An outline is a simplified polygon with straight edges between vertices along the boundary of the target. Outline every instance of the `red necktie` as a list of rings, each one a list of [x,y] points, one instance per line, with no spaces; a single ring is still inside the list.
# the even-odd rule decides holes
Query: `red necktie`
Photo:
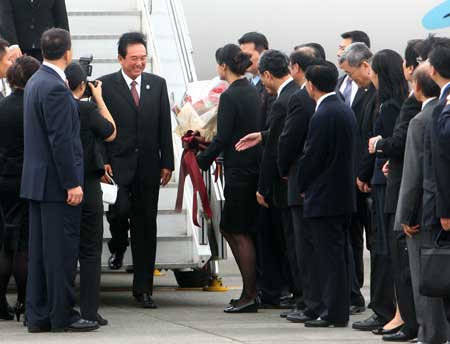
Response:
[[[139,107],[140,100],[139,95],[136,88],[137,82],[133,80],[131,83],[131,93],[135,103],[136,107]]]

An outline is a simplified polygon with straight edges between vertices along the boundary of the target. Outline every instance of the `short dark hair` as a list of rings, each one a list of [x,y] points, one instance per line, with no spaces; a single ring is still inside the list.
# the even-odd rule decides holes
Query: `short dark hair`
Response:
[[[434,48],[439,45],[443,45],[448,46],[450,47],[450,39],[446,37],[440,37],[436,36],[433,34],[429,34],[427,38],[425,39],[420,47],[420,58],[424,61],[428,59],[429,55]]]
[[[142,44],[146,49],[147,51],[147,42],[143,33],[139,32],[127,32],[129,33],[125,33],[119,38],[118,45],[118,53],[121,57],[125,58],[127,54],[127,49],[129,45]]]
[[[307,47],[311,48],[314,52],[314,57],[324,59],[325,61],[326,57],[326,54],[324,49],[323,46],[318,43],[312,42],[311,43],[307,43],[295,46],[294,49],[295,50],[305,47]]]
[[[437,97],[440,95],[440,88],[432,79],[429,74],[428,70],[425,68],[417,68],[414,73],[413,75],[413,79],[419,87],[426,98]]]
[[[333,92],[336,88],[339,74],[336,66],[332,63],[328,61],[321,61],[319,64],[313,65],[307,68],[305,76],[307,80],[311,82],[319,91],[328,93]]]
[[[354,43],[359,42],[365,43],[368,48],[370,48],[370,39],[368,35],[364,32],[359,30],[353,30],[355,31],[351,31],[345,32],[341,34],[341,38],[346,39],[351,39],[353,44]]]
[[[2,59],[7,52],[9,46],[9,42],[3,39],[0,39],[0,59]]]
[[[228,44],[223,47],[218,49],[216,52],[216,60],[219,65],[225,64],[235,74],[240,76],[245,74],[246,71],[252,64],[250,55],[243,52],[237,45],[233,44]]]
[[[267,39],[265,35],[261,33],[257,32],[247,32],[249,33],[245,33],[238,41],[239,46],[240,45],[249,43],[253,43],[255,45],[255,49],[261,53],[262,51],[270,49],[269,48],[269,44]]]
[[[301,51],[294,51],[290,56],[290,62],[292,66],[296,64],[304,71],[306,71],[309,66],[319,64],[322,59],[312,56],[305,52]]]
[[[423,45],[423,40],[421,39],[412,39],[407,42],[407,46],[405,50],[405,63],[406,67],[414,66],[414,70],[418,65],[419,64],[417,60],[419,56],[420,58],[421,49]]]
[[[429,56],[429,62],[440,75],[442,77],[446,79],[450,79],[450,47],[445,45],[437,45],[431,52]]]
[[[53,61],[61,59],[67,51],[71,49],[71,40],[70,33],[66,30],[59,28],[53,28],[44,32],[41,38],[41,48],[43,57],[48,60]]]
[[[36,59],[30,56],[25,55],[16,59],[15,63],[8,69],[6,76],[9,84],[12,89],[24,89],[28,81],[31,77],[40,67],[40,62]]]
[[[267,71],[272,74],[276,78],[280,78],[284,77],[290,73],[289,66],[289,58],[283,53],[277,50],[267,50],[261,57],[259,63],[258,69],[261,74]]]
[[[79,63],[74,62],[69,65],[65,70],[65,74],[69,85],[69,88],[73,91],[79,87],[82,83],[87,81],[87,76],[84,70]]]

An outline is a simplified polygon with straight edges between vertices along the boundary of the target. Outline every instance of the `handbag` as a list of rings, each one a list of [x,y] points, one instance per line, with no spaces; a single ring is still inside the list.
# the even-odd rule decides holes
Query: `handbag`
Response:
[[[437,236],[433,246],[423,247],[420,248],[420,268],[419,291],[423,296],[432,297],[446,297],[450,296],[450,242],[440,243],[444,232],[442,229]]]
[[[102,182],[100,183],[103,194],[102,196],[103,202],[110,205],[114,205],[116,203],[118,191],[118,187],[114,180],[113,180],[111,176],[108,175],[109,181],[110,179],[111,184]]]

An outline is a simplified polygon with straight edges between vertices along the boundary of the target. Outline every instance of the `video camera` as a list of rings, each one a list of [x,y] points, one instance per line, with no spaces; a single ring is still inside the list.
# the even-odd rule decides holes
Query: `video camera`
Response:
[[[88,80],[90,79],[88,78],[92,76],[93,66],[92,68],[93,54],[86,56],[81,56],[79,59],[79,64],[83,70],[85,75],[86,75],[86,88],[82,98],[88,98],[92,97],[92,92],[90,87],[88,84],[90,83],[94,85],[95,88],[97,85],[97,81],[93,80]]]

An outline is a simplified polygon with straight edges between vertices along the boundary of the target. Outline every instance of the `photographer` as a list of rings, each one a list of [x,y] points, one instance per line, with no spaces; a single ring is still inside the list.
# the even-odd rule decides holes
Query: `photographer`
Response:
[[[97,141],[113,141],[116,136],[116,125],[102,98],[102,83],[98,81],[94,83],[88,82],[86,73],[78,63],[72,63],[66,68],[65,73],[70,87],[79,107],[81,128],[80,133],[83,147],[85,172],[84,177],[84,198],[82,206],[82,213],[80,237],[80,251],[79,255],[80,271],[80,306],[82,317],[87,320],[96,321],[101,325],[107,325],[107,321],[98,314],[100,285],[102,244],[103,236],[103,211],[102,194],[100,184],[100,179],[104,174],[103,162],[99,150]],[[87,98],[90,93],[85,91],[88,86],[96,103],[89,101],[81,101],[82,98]]]

